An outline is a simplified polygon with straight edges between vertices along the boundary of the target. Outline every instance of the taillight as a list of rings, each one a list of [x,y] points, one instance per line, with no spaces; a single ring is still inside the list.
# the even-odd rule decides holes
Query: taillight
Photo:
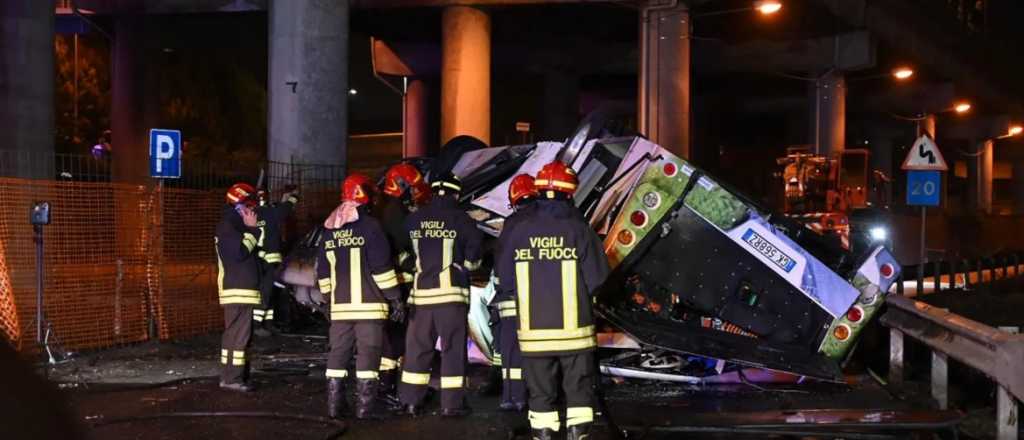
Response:
[[[630,220],[633,225],[637,227],[641,227],[645,226],[648,220],[647,214],[639,210],[637,210],[630,214]]]
[[[879,270],[881,275],[886,279],[891,278],[894,274],[894,270],[895,270],[893,265],[889,263],[886,263],[881,266]]]
[[[671,177],[675,176],[678,170],[675,164],[671,162],[667,162],[663,167],[663,172],[666,176]]]
[[[617,241],[621,244],[625,246],[629,246],[633,244],[635,237],[633,233],[629,230],[623,229],[617,235]]]
[[[853,306],[848,312],[846,316],[849,321],[853,323],[860,322],[864,316],[864,312],[862,308],[858,306]]]
[[[842,341],[848,340],[851,335],[851,331],[850,327],[844,324],[840,324],[833,330],[833,335],[837,340]]]

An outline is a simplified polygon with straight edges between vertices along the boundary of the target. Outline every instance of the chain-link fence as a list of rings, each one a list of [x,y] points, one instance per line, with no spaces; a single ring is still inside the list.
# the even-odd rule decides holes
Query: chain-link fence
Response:
[[[214,164],[185,166],[182,179],[144,185],[111,183],[111,168],[107,159],[84,156],[35,155],[0,150],[0,176],[26,169],[8,162],[53,167],[54,174],[37,173],[27,178],[0,177],[0,334],[30,349],[36,336],[36,241],[28,213],[35,202],[46,201],[51,204],[52,224],[43,227],[45,320],[52,330],[51,340],[68,349],[81,350],[155,339],[174,339],[219,330],[223,324],[217,297],[217,267],[212,237],[224,203],[224,189],[238,181],[256,182],[262,170],[273,201],[291,185],[299,189],[301,196],[294,216],[286,222],[285,240],[295,240],[325,218],[338,203],[339,187],[345,171],[340,167],[324,165],[260,163],[247,166]],[[60,168],[71,170],[61,178]]]

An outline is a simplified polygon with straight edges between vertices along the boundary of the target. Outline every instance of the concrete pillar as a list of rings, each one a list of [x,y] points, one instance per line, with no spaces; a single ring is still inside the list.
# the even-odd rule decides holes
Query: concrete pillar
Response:
[[[55,131],[54,74],[54,27],[55,7],[54,0],[5,0],[0,3],[0,131],[4,136],[4,146],[18,152],[17,157],[5,155],[0,171],[4,174],[29,178],[54,178],[53,159]]]
[[[812,98],[814,103],[812,110],[812,137],[816,152],[824,156],[828,156],[841,151],[845,148],[845,112],[846,90],[845,78],[841,73],[831,72],[818,79],[815,84]]]
[[[488,14],[477,8],[462,6],[445,7],[442,20],[441,118],[441,145],[460,134],[472,136],[489,145],[491,141],[491,22]]]
[[[157,60],[154,56],[147,59],[145,18],[140,15],[127,14],[115,18],[114,28],[111,118],[112,143],[112,177],[115,182],[138,184],[150,184],[148,164],[148,130],[155,127],[156,117],[159,111],[158,92],[148,66]]]
[[[936,114],[927,114],[922,117],[917,126],[917,136],[920,136],[924,134],[928,134],[933,140],[936,138]]]
[[[1012,163],[1012,192],[1014,200],[1013,207],[1013,214],[1018,215],[1024,215],[1024,158],[1014,159]]]
[[[993,168],[993,140],[986,140],[979,143],[973,155],[967,158],[967,208],[968,214],[981,212],[986,214],[991,213]]]
[[[427,155],[427,141],[428,101],[427,86],[423,80],[409,78],[407,84],[403,104],[403,157],[423,157]]]
[[[886,175],[889,179],[895,179],[899,167],[894,167],[894,157],[895,142],[893,136],[886,134],[882,134],[870,139],[870,153],[871,169],[880,171]],[[885,200],[873,200],[877,203],[883,203],[890,206],[893,202],[892,197],[892,182],[888,185],[884,185],[876,196],[883,198]]]
[[[574,73],[556,69],[545,71],[544,76],[543,119],[541,139],[561,140],[571,135],[573,131],[580,121],[579,112],[579,79]]]
[[[979,175],[980,179],[979,190],[979,201],[980,203],[979,210],[986,214],[992,214],[994,167],[994,140],[986,140],[983,145],[982,154],[979,159],[980,170]]]
[[[638,131],[666,149],[683,158],[690,158],[691,99],[690,88],[690,13],[681,1],[678,6],[668,9],[642,8],[640,15],[640,56],[638,98]]]
[[[293,0],[271,0],[269,7],[268,156],[271,161],[326,164],[344,166],[346,162],[348,123],[348,77],[349,1]]]

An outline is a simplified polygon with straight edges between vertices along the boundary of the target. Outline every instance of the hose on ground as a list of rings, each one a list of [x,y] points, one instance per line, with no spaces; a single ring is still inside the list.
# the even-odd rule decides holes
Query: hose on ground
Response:
[[[333,430],[324,437],[325,440],[330,440],[338,438],[346,432],[348,425],[341,421],[323,417],[300,414],[258,411],[239,411],[237,412],[172,412],[142,415],[119,417],[99,420],[91,422],[91,427],[94,428],[136,422],[175,418],[200,418],[213,417],[236,418],[251,418],[293,420],[333,426]]]

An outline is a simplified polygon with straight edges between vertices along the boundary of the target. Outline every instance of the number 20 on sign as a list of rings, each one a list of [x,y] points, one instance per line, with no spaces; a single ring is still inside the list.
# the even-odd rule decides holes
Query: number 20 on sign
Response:
[[[939,206],[941,197],[941,176],[939,171],[909,171],[907,175],[907,205],[912,206]]]

